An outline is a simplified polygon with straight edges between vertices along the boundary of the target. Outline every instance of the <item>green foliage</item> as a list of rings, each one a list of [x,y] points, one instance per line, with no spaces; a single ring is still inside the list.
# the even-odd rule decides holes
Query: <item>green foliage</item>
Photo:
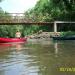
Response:
[[[60,20],[75,20],[74,16],[75,12],[75,0],[39,0],[35,6],[33,10],[30,10],[31,13],[29,14],[34,13],[35,15],[35,17],[38,17],[36,18],[34,18],[38,21],[40,20],[41,21],[47,21]],[[38,18],[39,18],[40,19],[36,19]],[[33,17],[33,14],[32,15]]]
[[[75,34],[75,32],[71,31],[66,31],[68,32],[62,32],[61,31],[60,36],[74,36]]]

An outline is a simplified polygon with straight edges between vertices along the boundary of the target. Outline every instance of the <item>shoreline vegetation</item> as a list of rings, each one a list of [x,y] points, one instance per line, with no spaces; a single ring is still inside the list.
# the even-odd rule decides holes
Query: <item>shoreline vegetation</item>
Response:
[[[71,31],[59,32],[54,32],[42,30],[44,26],[43,25],[40,31],[40,27],[37,26],[33,27],[35,26],[31,26],[17,25],[12,25],[14,26],[8,25],[1,25],[0,28],[0,37],[6,37],[11,38],[15,37],[16,30],[18,30],[19,29],[22,35],[21,37],[27,37],[32,39],[33,38],[39,39],[40,38],[46,38],[46,39],[51,37],[49,36],[64,36],[62,37],[67,36],[75,36],[75,31]],[[45,28],[44,27],[44,29],[45,29]],[[46,30],[47,30],[47,29],[46,28]]]

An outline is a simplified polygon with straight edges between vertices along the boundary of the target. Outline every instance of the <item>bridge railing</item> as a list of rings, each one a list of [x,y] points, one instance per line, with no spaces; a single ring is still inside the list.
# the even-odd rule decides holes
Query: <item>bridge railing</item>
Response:
[[[31,24],[44,25],[52,23],[53,25],[53,22],[47,22],[39,21],[39,22],[34,20],[33,18],[28,18],[26,17],[28,16],[23,13],[7,13],[7,15],[1,15],[0,13],[0,25],[4,25],[2,24],[6,25],[5,24],[11,25],[9,24],[15,24],[13,25],[18,24],[28,24],[26,25]]]
[[[31,22],[31,20],[26,18],[25,19],[24,13],[10,13],[7,15],[0,15],[0,23],[22,23],[27,22]]]

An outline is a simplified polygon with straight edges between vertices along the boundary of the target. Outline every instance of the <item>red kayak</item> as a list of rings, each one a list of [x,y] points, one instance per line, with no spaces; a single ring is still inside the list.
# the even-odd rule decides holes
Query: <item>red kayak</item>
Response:
[[[4,43],[13,42],[24,42],[28,39],[26,38],[2,38],[4,37],[0,38],[0,43]]]

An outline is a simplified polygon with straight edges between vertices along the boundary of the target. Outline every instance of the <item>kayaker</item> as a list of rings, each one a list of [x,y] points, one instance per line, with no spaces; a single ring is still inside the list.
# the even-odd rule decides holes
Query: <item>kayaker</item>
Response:
[[[21,37],[21,32],[18,30],[15,35],[18,39],[19,38]]]

